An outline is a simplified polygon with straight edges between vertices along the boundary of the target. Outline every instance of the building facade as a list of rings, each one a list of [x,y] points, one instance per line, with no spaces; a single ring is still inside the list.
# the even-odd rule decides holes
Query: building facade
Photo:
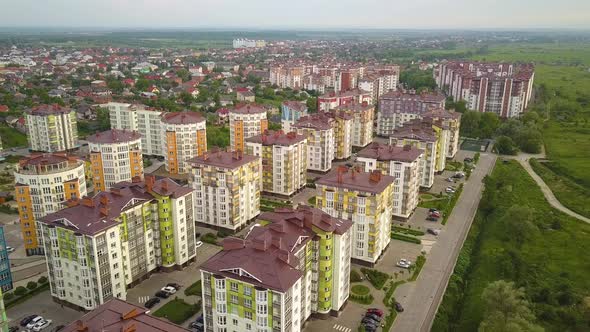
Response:
[[[352,222],[334,218],[320,210],[300,205],[296,210],[286,209],[263,213],[258,220],[260,226],[252,229],[244,239],[230,238],[224,240],[224,248],[201,266],[205,331],[262,331],[295,332],[302,331],[306,320],[313,316],[322,318],[342,309],[349,296],[350,252],[352,237]]]
[[[303,88],[304,67],[300,66],[288,66],[278,65],[280,66],[270,67],[270,83],[278,86],[281,88],[290,88],[296,90]]]
[[[49,214],[61,210],[66,201],[79,199],[87,194],[87,190],[84,161],[61,153],[51,154],[34,154],[22,159],[14,173],[15,181],[15,198],[18,208],[20,225],[23,238],[26,255],[43,255],[43,246],[40,240],[36,224],[37,220]]]
[[[334,119],[322,113],[317,113],[302,117],[291,127],[298,134],[307,138],[307,169],[312,171],[327,172],[331,170],[335,152],[335,144],[334,131],[335,123]]]
[[[143,165],[143,158],[141,144],[142,142],[140,133],[133,131],[112,129],[110,130],[92,135],[87,138],[89,148],[91,167],[91,173],[95,190],[100,191],[104,191],[117,183],[124,181],[132,181],[133,177],[143,181],[144,174]]]
[[[334,111],[325,114],[334,119],[334,140],[335,144],[334,155],[334,159],[341,160],[347,159],[351,157],[352,153],[353,139],[353,128],[354,120],[352,115],[348,113],[340,111]]]
[[[126,299],[127,289],[141,282],[158,268],[173,269],[187,265],[196,255],[193,213],[193,192],[168,179],[156,181],[153,177],[147,177],[145,183],[121,183],[92,197],[86,197],[79,201],[71,202],[67,208],[41,218],[38,222],[43,239],[51,293],[56,301],[86,310],[91,310],[113,298]]]
[[[109,109],[111,129],[127,130],[140,132],[142,145],[142,152],[144,155],[165,156],[162,149],[163,143],[163,139],[161,131],[161,122],[160,118],[163,112],[157,110],[148,106],[139,104],[133,104],[112,102],[100,106]]]
[[[13,289],[13,283],[9,258],[9,253],[7,250],[7,245],[6,240],[4,234],[4,227],[0,227],[0,293],[9,291]]]
[[[246,139],[246,150],[247,154],[260,157],[262,165],[262,191],[272,194],[287,196],[291,196],[305,186],[306,182],[307,158],[307,138],[292,132],[286,134],[281,131],[276,132],[268,131],[266,133]]]
[[[55,152],[71,150],[78,147],[78,133],[76,112],[69,108],[54,104],[52,105],[42,105],[25,110],[25,117],[27,137],[29,144],[29,148],[34,151],[43,152]]]
[[[445,96],[439,93],[423,93],[419,94],[414,91],[392,91],[383,95],[379,100],[379,110],[377,114],[377,135],[384,136],[390,136],[396,128],[400,128],[408,121],[418,118],[423,114],[434,108],[444,108],[445,102]]]
[[[461,118],[461,114],[457,112],[445,110],[443,107],[438,109],[433,109],[422,116],[429,122],[435,123],[439,123],[441,127],[448,129],[448,141],[446,157],[449,158],[454,158],[456,154],[459,149],[460,133]]]
[[[230,152],[222,151],[206,152],[201,156],[190,160],[192,167],[191,185],[195,192],[195,222],[235,231],[244,227],[248,222],[256,217],[260,212],[261,158],[243,154],[238,151]]]
[[[232,151],[245,151],[245,139],[259,135],[265,132],[268,128],[267,111],[262,106],[254,104],[243,104],[235,107],[229,111],[230,135],[230,147]]]
[[[375,72],[364,76],[363,78],[359,79],[358,88],[370,93],[372,100],[376,101],[384,94],[393,91],[397,90],[397,87],[399,79],[399,70],[395,71],[382,70],[382,71]]]
[[[366,103],[361,104],[355,103],[350,103],[335,108],[335,112],[343,112],[351,116],[353,120],[352,125],[352,131],[351,136],[352,140],[351,147],[364,147],[371,143],[373,139],[374,111],[375,110],[374,106]]]
[[[353,224],[352,258],[361,264],[373,266],[385,250],[390,241],[391,225],[393,206],[393,196],[394,178],[383,174],[378,170],[369,173],[343,167],[339,168],[316,181],[319,194],[316,198],[316,206],[332,216],[340,219],[351,220]]]
[[[161,122],[162,137],[166,137],[162,141],[163,144],[162,149],[165,153],[165,162],[166,170],[172,174],[183,174],[190,173],[191,167],[188,161],[193,158],[201,155],[207,151],[206,122],[205,118],[196,112],[173,112],[162,115]]]
[[[325,112],[332,110],[339,106],[345,105],[351,103],[356,103],[361,104],[365,103],[369,104],[373,104],[373,100],[370,93],[366,91],[358,89],[354,89],[345,91],[337,92],[331,92],[318,97],[318,110]]]
[[[8,319],[6,313],[6,309],[4,303],[3,297],[3,293],[0,289],[0,331],[5,332],[9,332],[9,324]]]
[[[375,142],[358,152],[357,162],[361,164],[365,172],[369,172],[375,170],[379,170],[384,174],[388,174],[394,178],[393,196],[393,207],[392,211],[393,216],[408,219],[419,204],[419,191],[422,180],[422,172],[421,167],[424,151],[412,146],[397,147],[397,146],[382,144]]]
[[[302,117],[307,115],[308,110],[306,104],[296,101],[284,101],[281,106],[281,120],[282,130],[286,132],[292,131],[292,125],[298,121]]]

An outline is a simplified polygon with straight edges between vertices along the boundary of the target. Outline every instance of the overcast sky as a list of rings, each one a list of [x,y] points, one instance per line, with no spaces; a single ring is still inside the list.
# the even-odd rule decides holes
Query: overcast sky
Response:
[[[140,27],[144,28],[181,27],[210,28],[342,28],[584,28],[590,28],[590,0],[371,0],[160,0],[1,0],[0,26],[9,27],[51,26],[58,27]]]

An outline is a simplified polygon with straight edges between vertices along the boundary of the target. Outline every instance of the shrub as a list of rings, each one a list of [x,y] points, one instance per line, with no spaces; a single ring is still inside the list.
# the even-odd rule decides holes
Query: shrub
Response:
[[[377,289],[382,289],[385,283],[390,277],[389,275],[380,271],[375,270],[366,268],[361,268],[362,273],[366,276],[370,283]]]
[[[48,282],[48,281],[47,277],[43,276],[39,278],[38,281],[39,284],[44,284]]]
[[[422,236],[426,234],[423,231],[415,230],[403,227],[397,226],[393,226],[392,228],[394,232],[409,234],[407,235]],[[411,225],[408,225],[408,227],[411,227]]]
[[[9,293],[7,293],[3,295],[3,299],[6,301],[9,301],[15,297],[15,295],[11,292]]]
[[[412,281],[415,281],[417,278],[422,268],[425,263],[426,259],[424,255],[421,255],[417,257],[413,272],[411,278],[408,280]]]
[[[26,288],[30,290],[35,290],[33,289],[37,288],[37,283],[33,281],[29,281],[31,282],[28,282]]]
[[[353,293],[357,295],[365,295],[369,294],[370,291],[368,287],[363,285],[359,285],[361,284],[352,286],[351,291]]]
[[[412,243],[421,244],[421,240],[413,236],[405,234],[393,232],[391,232],[391,238],[403,241]]]
[[[351,270],[350,275],[350,282],[358,282],[362,281],[361,275],[355,270]]]
[[[217,237],[221,238],[225,238],[226,237],[232,235],[232,232],[228,230],[222,229],[217,232]]]
[[[213,233],[207,233],[201,237],[201,241],[204,242],[212,244],[217,244],[217,235],[216,235]]]
[[[350,292],[349,299],[351,299],[353,301],[358,303],[367,305],[372,303],[374,299],[372,295],[371,294],[363,295],[359,295],[351,293]]]
[[[27,293],[27,289],[26,288],[22,286],[18,286],[15,290],[14,293],[15,295],[20,296],[21,296]]]
[[[201,296],[202,294],[202,285],[201,280],[199,280],[197,281],[184,290],[184,294],[188,296],[193,295],[197,296]]]

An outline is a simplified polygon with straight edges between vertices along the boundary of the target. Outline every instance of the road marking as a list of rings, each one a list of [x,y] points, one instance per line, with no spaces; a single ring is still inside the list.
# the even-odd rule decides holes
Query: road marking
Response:
[[[340,325],[338,324],[334,324],[333,329],[336,329],[337,331],[346,332],[351,332],[351,329],[345,326]]]
[[[143,303],[147,302],[150,298],[150,296],[140,296],[139,298],[138,296],[138,301],[139,303]]]

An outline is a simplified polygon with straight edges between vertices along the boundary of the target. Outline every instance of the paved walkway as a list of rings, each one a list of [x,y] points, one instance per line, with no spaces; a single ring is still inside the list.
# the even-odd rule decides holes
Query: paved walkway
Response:
[[[431,249],[424,266],[416,282],[398,287],[394,293],[396,300],[404,305],[405,311],[397,316],[392,330],[401,332],[412,331],[429,331],[451,275],[461,248],[467,235],[476,212],[481,196],[483,188],[482,180],[492,170],[496,160],[496,156],[492,154],[482,153],[476,169],[472,173],[470,178],[465,184],[461,195],[438,239]]]

